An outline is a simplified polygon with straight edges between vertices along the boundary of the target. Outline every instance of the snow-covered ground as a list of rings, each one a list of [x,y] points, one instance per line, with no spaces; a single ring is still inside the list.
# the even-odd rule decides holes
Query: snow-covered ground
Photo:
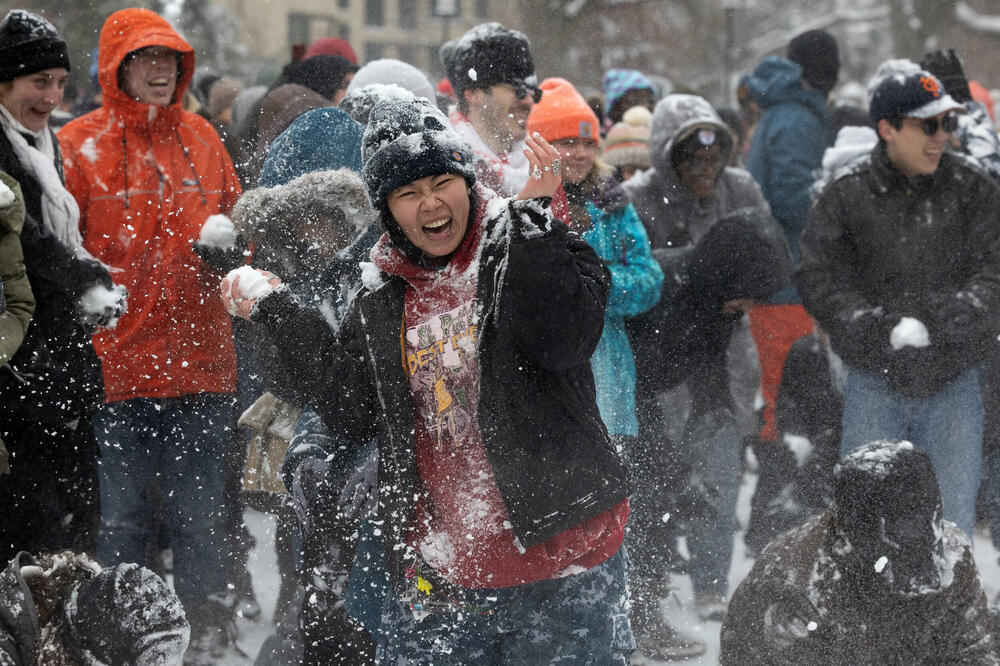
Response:
[[[252,658],[247,660],[234,657],[221,662],[221,666],[232,666],[250,664],[264,641],[273,631],[272,614],[278,593],[279,581],[273,544],[275,524],[273,517],[247,509],[246,520],[250,531],[257,540],[257,546],[251,556],[250,567],[255,589],[263,611],[261,616],[257,621],[238,620],[240,635],[238,645]],[[693,593],[687,576],[679,576],[674,579],[676,590],[664,603],[665,612],[672,626],[705,641],[709,649],[702,658],[681,662],[689,666],[715,666],[718,662],[720,622],[701,622],[694,611]],[[988,597],[993,600],[1000,589],[1000,567],[997,550],[991,544],[988,533],[977,531],[974,541],[976,559]],[[746,557],[741,530],[734,537],[734,556],[730,574],[730,592],[734,590],[753,565],[753,560]],[[749,473],[744,475],[739,497],[737,518],[741,527],[746,525],[749,513],[749,501],[756,483],[756,475]],[[648,661],[647,666],[659,666],[660,662]]]

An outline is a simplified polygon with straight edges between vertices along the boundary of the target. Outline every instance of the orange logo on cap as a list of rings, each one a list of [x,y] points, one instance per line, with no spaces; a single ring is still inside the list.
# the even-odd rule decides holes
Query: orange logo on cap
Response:
[[[940,96],[939,86],[937,80],[931,77],[924,76],[919,79],[924,89],[932,93],[936,97]]]

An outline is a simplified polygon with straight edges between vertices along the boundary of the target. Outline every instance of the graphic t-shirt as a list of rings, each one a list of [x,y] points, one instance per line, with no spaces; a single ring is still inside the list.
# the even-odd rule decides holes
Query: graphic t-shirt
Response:
[[[627,501],[528,550],[519,549],[478,428],[480,379],[479,356],[479,309],[476,299],[479,245],[482,240],[482,225],[476,222],[448,265],[441,271],[417,266],[398,253],[379,246],[372,252],[377,266],[407,279],[402,337],[403,354],[413,401],[417,468],[426,492],[417,499],[416,519],[410,530],[410,543],[433,569],[449,581],[470,588],[505,587],[572,574],[598,565],[619,550],[628,513]]]

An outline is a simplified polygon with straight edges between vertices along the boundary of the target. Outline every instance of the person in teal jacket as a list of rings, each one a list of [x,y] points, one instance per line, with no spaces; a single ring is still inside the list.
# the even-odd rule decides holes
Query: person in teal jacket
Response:
[[[632,349],[625,327],[625,318],[638,316],[657,304],[665,276],[651,250],[647,232],[621,184],[609,175],[612,171],[598,160],[598,118],[569,82],[555,77],[542,82],[543,99],[534,106],[526,127],[531,135],[539,134],[561,153],[560,170],[570,210],[571,229],[577,231],[592,246],[611,275],[611,290],[606,306],[603,333],[590,361],[597,392],[597,402],[604,425],[622,450],[636,481],[642,483],[635,469],[658,461],[637,459],[639,426],[636,410],[636,370]],[[630,591],[634,601],[629,614],[639,650],[645,655],[665,660],[697,656],[705,652],[705,645],[679,634],[665,624],[658,610],[658,587],[638,585],[630,573]],[[654,511],[641,487],[632,495],[627,547],[643,558],[651,534],[642,527],[650,521],[642,519]],[[645,563],[633,559],[629,565],[642,571]]]

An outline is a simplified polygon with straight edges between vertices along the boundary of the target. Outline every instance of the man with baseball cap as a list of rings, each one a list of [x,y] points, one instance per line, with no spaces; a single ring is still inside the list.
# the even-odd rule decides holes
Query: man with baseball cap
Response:
[[[980,475],[983,422],[979,367],[1000,329],[1000,188],[979,166],[947,149],[962,106],[949,96],[938,79],[926,71],[887,77],[874,91],[869,111],[880,139],[870,156],[829,183],[813,206],[801,242],[801,264],[794,278],[807,310],[829,335],[833,347],[847,366],[841,454],[846,454],[872,439],[908,439],[929,454],[940,486],[944,516],[972,536]]]

